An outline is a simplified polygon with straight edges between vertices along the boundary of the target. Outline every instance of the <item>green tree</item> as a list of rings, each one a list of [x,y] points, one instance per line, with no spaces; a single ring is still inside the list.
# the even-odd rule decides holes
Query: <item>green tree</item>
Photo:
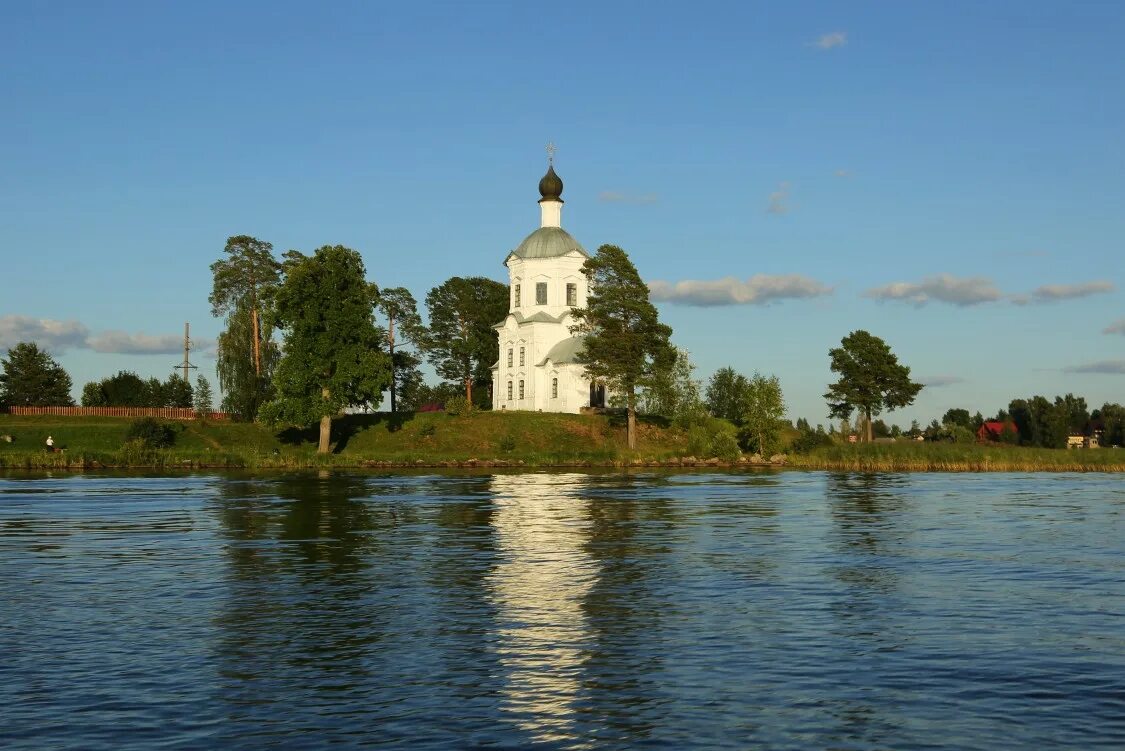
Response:
[[[499,341],[493,326],[503,319],[508,310],[509,294],[507,286],[483,277],[454,277],[429,291],[425,300],[429,315],[429,324],[423,339],[423,350],[439,376],[451,382],[463,384],[466,398],[472,401],[474,384],[482,384],[491,387],[491,368],[499,356]]]
[[[854,410],[864,417],[866,440],[872,441],[872,418],[885,410],[889,411],[912,404],[923,385],[910,381],[910,368],[900,364],[885,341],[862,330],[856,330],[842,339],[841,347],[830,350],[831,370],[840,376],[838,381],[829,385],[829,391],[823,396],[828,403],[830,416],[847,419]]]
[[[967,429],[971,428],[972,418],[967,409],[959,408],[950,408],[944,415],[942,419],[942,424],[958,425]]]
[[[66,370],[34,342],[20,342],[7,351],[7,360],[0,358],[0,403],[9,406],[72,406],[74,402],[70,394],[73,382]]]
[[[746,444],[749,449],[767,457],[773,453],[779,445],[780,425],[785,413],[785,405],[779,379],[775,376],[766,377],[755,371],[753,376],[747,380],[747,385],[739,406],[740,420],[744,433],[749,439]]]
[[[416,374],[418,361],[411,355],[407,358],[400,357],[396,348],[409,345],[418,341],[424,331],[414,297],[405,287],[384,288],[380,291],[377,309],[387,318],[386,337],[392,370],[392,378],[390,386],[390,412],[397,412],[397,396],[400,380],[398,374],[400,361],[405,364],[413,361],[413,369]],[[409,371],[406,375],[408,379],[414,376]],[[402,355],[410,355],[406,351]]]
[[[1099,409],[1095,410],[1091,418],[1094,423],[1102,429],[1101,443],[1105,446],[1125,446],[1125,407],[1115,403],[1106,403]]]
[[[1085,398],[1077,397],[1069,393],[1064,396],[1055,398],[1055,408],[1059,411],[1061,419],[1065,419],[1068,429],[1072,433],[1081,433],[1086,429],[1090,420],[1090,416]]]
[[[196,380],[196,385],[194,391],[194,398],[193,405],[197,418],[206,418],[212,411],[212,389],[208,379],[199,373]]]
[[[1011,421],[1015,424],[1020,443],[1024,445],[1038,445],[1037,437],[1034,433],[1031,410],[1027,401],[1022,399],[1014,399],[1009,404],[1007,413]]]
[[[165,384],[155,377],[149,377],[144,382],[142,394],[142,402],[141,406],[153,408],[158,408],[166,406]]]
[[[392,388],[398,394],[393,411],[415,411],[420,405],[419,401],[423,382],[423,378],[419,366],[421,362],[420,358],[412,352],[405,350],[398,350],[393,354],[392,359],[393,372],[392,377]]]
[[[105,393],[101,382],[95,381],[84,384],[81,400],[82,407],[103,407],[108,405]]]
[[[652,379],[644,385],[638,396],[638,411],[645,413],[664,416],[683,426],[693,421],[696,417],[704,414],[705,410],[700,392],[700,382],[693,377],[695,368],[687,351],[674,346],[675,359],[671,366],[655,372]]]
[[[226,319],[226,328],[218,337],[216,368],[219,386],[223,394],[222,409],[240,420],[252,421],[257,417],[260,407],[274,397],[273,375],[280,357],[280,351],[275,341],[269,336],[259,345],[261,376],[256,373],[254,360],[246,354],[252,351],[255,338],[252,314],[247,302],[243,301],[235,306]]]
[[[669,341],[673,329],[659,322],[657,310],[650,300],[649,290],[623,249],[612,245],[603,245],[582,265],[589,292],[586,308],[572,308],[576,322],[570,331],[584,336],[584,345],[578,359],[591,379],[604,381],[610,389],[624,396],[626,405],[628,446],[633,450],[636,445],[636,389],[652,381],[655,374],[672,366],[676,354]]]
[[[709,411],[712,415],[736,423],[741,419],[741,406],[748,383],[745,377],[729,366],[720,369],[713,374],[706,389],[706,404]]]
[[[240,306],[246,307],[251,319],[251,350],[245,354],[252,358],[255,375],[261,378],[264,374],[261,346],[270,336],[268,329],[261,325],[261,312],[270,295],[276,290],[280,275],[280,265],[274,257],[272,244],[249,236],[231,236],[223,249],[228,258],[214,262],[210,267],[213,275],[213,288],[209,298],[214,316],[228,316]]]
[[[179,408],[192,408],[194,399],[193,389],[190,383],[181,375],[173,372],[165,382],[162,389],[163,402],[160,406]]]
[[[290,250],[284,266],[284,280],[272,298],[271,321],[284,331],[284,350],[275,375],[277,397],[262,408],[262,415],[269,422],[303,425],[320,420],[319,453],[328,453],[332,417],[348,406],[377,403],[390,382],[390,358],[381,348],[385,338],[374,322],[373,313],[378,293],[376,286],[366,281],[364,266],[359,253],[342,246],[323,246],[310,257]]]
[[[1054,404],[1045,397],[1037,395],[1028,400],[1028,405],[1031,413],[1032,429],[1036,445],[1046,448],[1066,448],[1069,431],[1069,416],[1067,410],[1061,405],[1061,399],[1057,399]]]
[[[139,407],[148,406],[149,390],[145,381],[132,371],[119,371],[118,373],[102,380],[99,385],[104,397],[104,406],[117,407]]]

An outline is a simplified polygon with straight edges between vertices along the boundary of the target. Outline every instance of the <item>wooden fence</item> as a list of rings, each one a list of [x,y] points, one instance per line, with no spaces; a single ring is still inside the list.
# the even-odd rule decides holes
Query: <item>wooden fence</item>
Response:
[[[54,406],[41,407],[11,406],[9,407],[0,407],[0,413],[8,413],[15,416],[42,416],[87,417],[93,416],[106,417],[150,417],[175,420],[197,420],[197,414],[193,409],[187,408],[110,407],[76,407]],[[205,418],[211,420],[226,420],[230,417],[229,413],[221,412],[209,412]]]

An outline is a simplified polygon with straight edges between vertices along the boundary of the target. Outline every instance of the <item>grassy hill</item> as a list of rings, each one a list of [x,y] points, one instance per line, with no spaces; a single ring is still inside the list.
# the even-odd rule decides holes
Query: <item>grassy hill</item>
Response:
[[[103,417],[0,416],[0,434],[13,436],[12,444],[0,440],[0,467],[195,466],[280,467],[336,465],[353,466],[383,462],[397,464],[487,461],[535,465],[579,463],[613,464],[637,460],[662,460],[686,454],[686,435],[658,420],[642,420],[639,425],[638,448],[633,453],[627,449],[623,418],[609,415],[572,415],[517,412],[480,412],[458,417],[440,413],[349,415],[333,420],[332,453],[324,457],[316,455],[316,429],[275,431],[257,424],[189,421],[173,424],[178,433],[171,449],[144,452],[124,444],[131,419]],[[51,454],[44,450],[47,435],[66,451]]]
[[[628,451],[623,417],[615,415],[574,415],[522,412],[480,412],[460,417],[440,413],[351,415],[333,420],[332,454],[316,455],[317,429],[276,431],[257,424],[191,421],[173,424],[177,431],[173,447],[156,451],[125,445],[131,418],[94,417],[0,416],[0,436],[12,435],[14,442],[0,441],[0,468],[201,467],[288,468],[334,466],[387,466],[467,464],[533,466],[617,466],[638,463],[678,464],[693,453],[701,464],[707,457],[685,432],[658,418],[640,418],[637,451]],[[788,456],[788,465],[795,468],[846,471],[1125,471],[1125,449],[1071,451],[999,446],[902,442],[890,444],[835,445]],[[48,453],[43,449],[48,434],[64,452]],[[797,434],[789,429],[782,437],[787,442]]]

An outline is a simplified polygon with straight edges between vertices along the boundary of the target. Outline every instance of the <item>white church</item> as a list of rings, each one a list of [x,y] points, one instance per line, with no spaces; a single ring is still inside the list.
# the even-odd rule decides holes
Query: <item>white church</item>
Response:
[[[510,308],[507,317],[494,327],[498,333],[500,358],[493,368],[493,409],[577,413],[584,407],[605,407],[606,393],[605,385],[590,381],[576,357],[582,348],[582,337],[571,334],[570,327],[575,321],[570,309],[586,306],[587,284],[581,268],[590,255],[561,225],[563,183],[553,169],[553,159],[546,174],[539,182],[541,226],[525,238],[504,260],[509,273]]]

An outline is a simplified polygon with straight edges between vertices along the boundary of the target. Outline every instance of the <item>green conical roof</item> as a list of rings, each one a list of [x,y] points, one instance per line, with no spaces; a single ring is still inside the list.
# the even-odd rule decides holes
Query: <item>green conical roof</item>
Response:
[[[587,251],[567,232],[559,227],[541,227],[530,234],[511,254],[523,259],[544,258],[550,258],[564,256],[574,250],[589,258]]]

